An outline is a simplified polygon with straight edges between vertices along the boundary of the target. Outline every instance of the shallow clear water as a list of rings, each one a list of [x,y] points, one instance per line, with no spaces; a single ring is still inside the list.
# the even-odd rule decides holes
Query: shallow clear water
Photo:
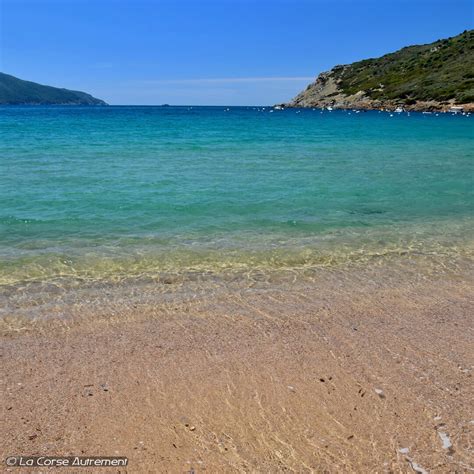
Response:
[[[327,265],[344,261],[386,255],[470,254],[472,248],[473,212],[474,116],[406,114],[329,112],[288,110],[270,112],[270,108],[164,107],[5,107],[0,109],[0,283],[72,277],[97,279],[159,274],[164,271],[212,270]]]

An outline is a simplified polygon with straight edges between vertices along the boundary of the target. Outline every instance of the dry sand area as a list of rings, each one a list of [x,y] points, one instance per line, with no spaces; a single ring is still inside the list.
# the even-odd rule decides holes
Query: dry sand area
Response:
[[[472,433],[474,428],[473,389],[472,279],[467,270],[461,272],[392,270],[376,264],[362,268],[322,270],[310,276],[254,280],[245,286],[233,280],[219,285],[196,282],[184,285],[147,282],[129,287],[114,286],[74,298],[63,292],[43,311],[53,314],[49,322],[6,319],[2,339],[2,455],[119,455],[129,457],[128,468],[114,471],[101,469],[96,472],[165,473],[283,472],[374,473],[397,472],[461,473],[473,471]],[[13,291],[2,298],[16,298]]]

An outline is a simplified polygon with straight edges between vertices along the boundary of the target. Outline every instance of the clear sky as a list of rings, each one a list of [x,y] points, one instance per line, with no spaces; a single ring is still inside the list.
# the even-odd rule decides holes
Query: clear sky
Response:
[[[411,44],[427,43],[474,27],[474,0],[88,0],[0,0],[0,70],[18,77],[46,84],[86,91],[113,104],[189,104],[234,105],[271,104],[289,100],[319,73],[333,66],[369,57],[375,57]]]

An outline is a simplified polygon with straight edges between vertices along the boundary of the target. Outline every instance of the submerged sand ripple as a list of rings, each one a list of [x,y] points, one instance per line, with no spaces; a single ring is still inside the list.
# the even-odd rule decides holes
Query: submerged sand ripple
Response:
[[[453,274],[419,272],[377,266],[320,272],[305,278],[282,277],[247,285],[232,281],[222,284],[186,283],[158,292],[156,282],[89,293],[89,300],[63,295],[56,308],[49,300],[49,311],[58,313],[49,322],[24,320],[23,330],[11,322],[2,339],[5,429],[2,434],[2,456],[14,454],[52,454],[123,455],[131,458],[127,472],[406,472],[416,468],[431,472],[465,472],[473,468],[472,444],[472,280],[467,270]]]

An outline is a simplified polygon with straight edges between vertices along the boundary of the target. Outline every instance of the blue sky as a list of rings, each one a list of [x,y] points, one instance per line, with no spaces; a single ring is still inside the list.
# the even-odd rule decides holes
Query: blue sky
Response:
[[[426,43],[473,28],[474,0],[204,0],[0,0],[0,71],[41,83],[87,91],[113,104],[189,104],[234,105],[272,104],[290,99],[319,73],[335,65],[384,54],[409,44]]]

